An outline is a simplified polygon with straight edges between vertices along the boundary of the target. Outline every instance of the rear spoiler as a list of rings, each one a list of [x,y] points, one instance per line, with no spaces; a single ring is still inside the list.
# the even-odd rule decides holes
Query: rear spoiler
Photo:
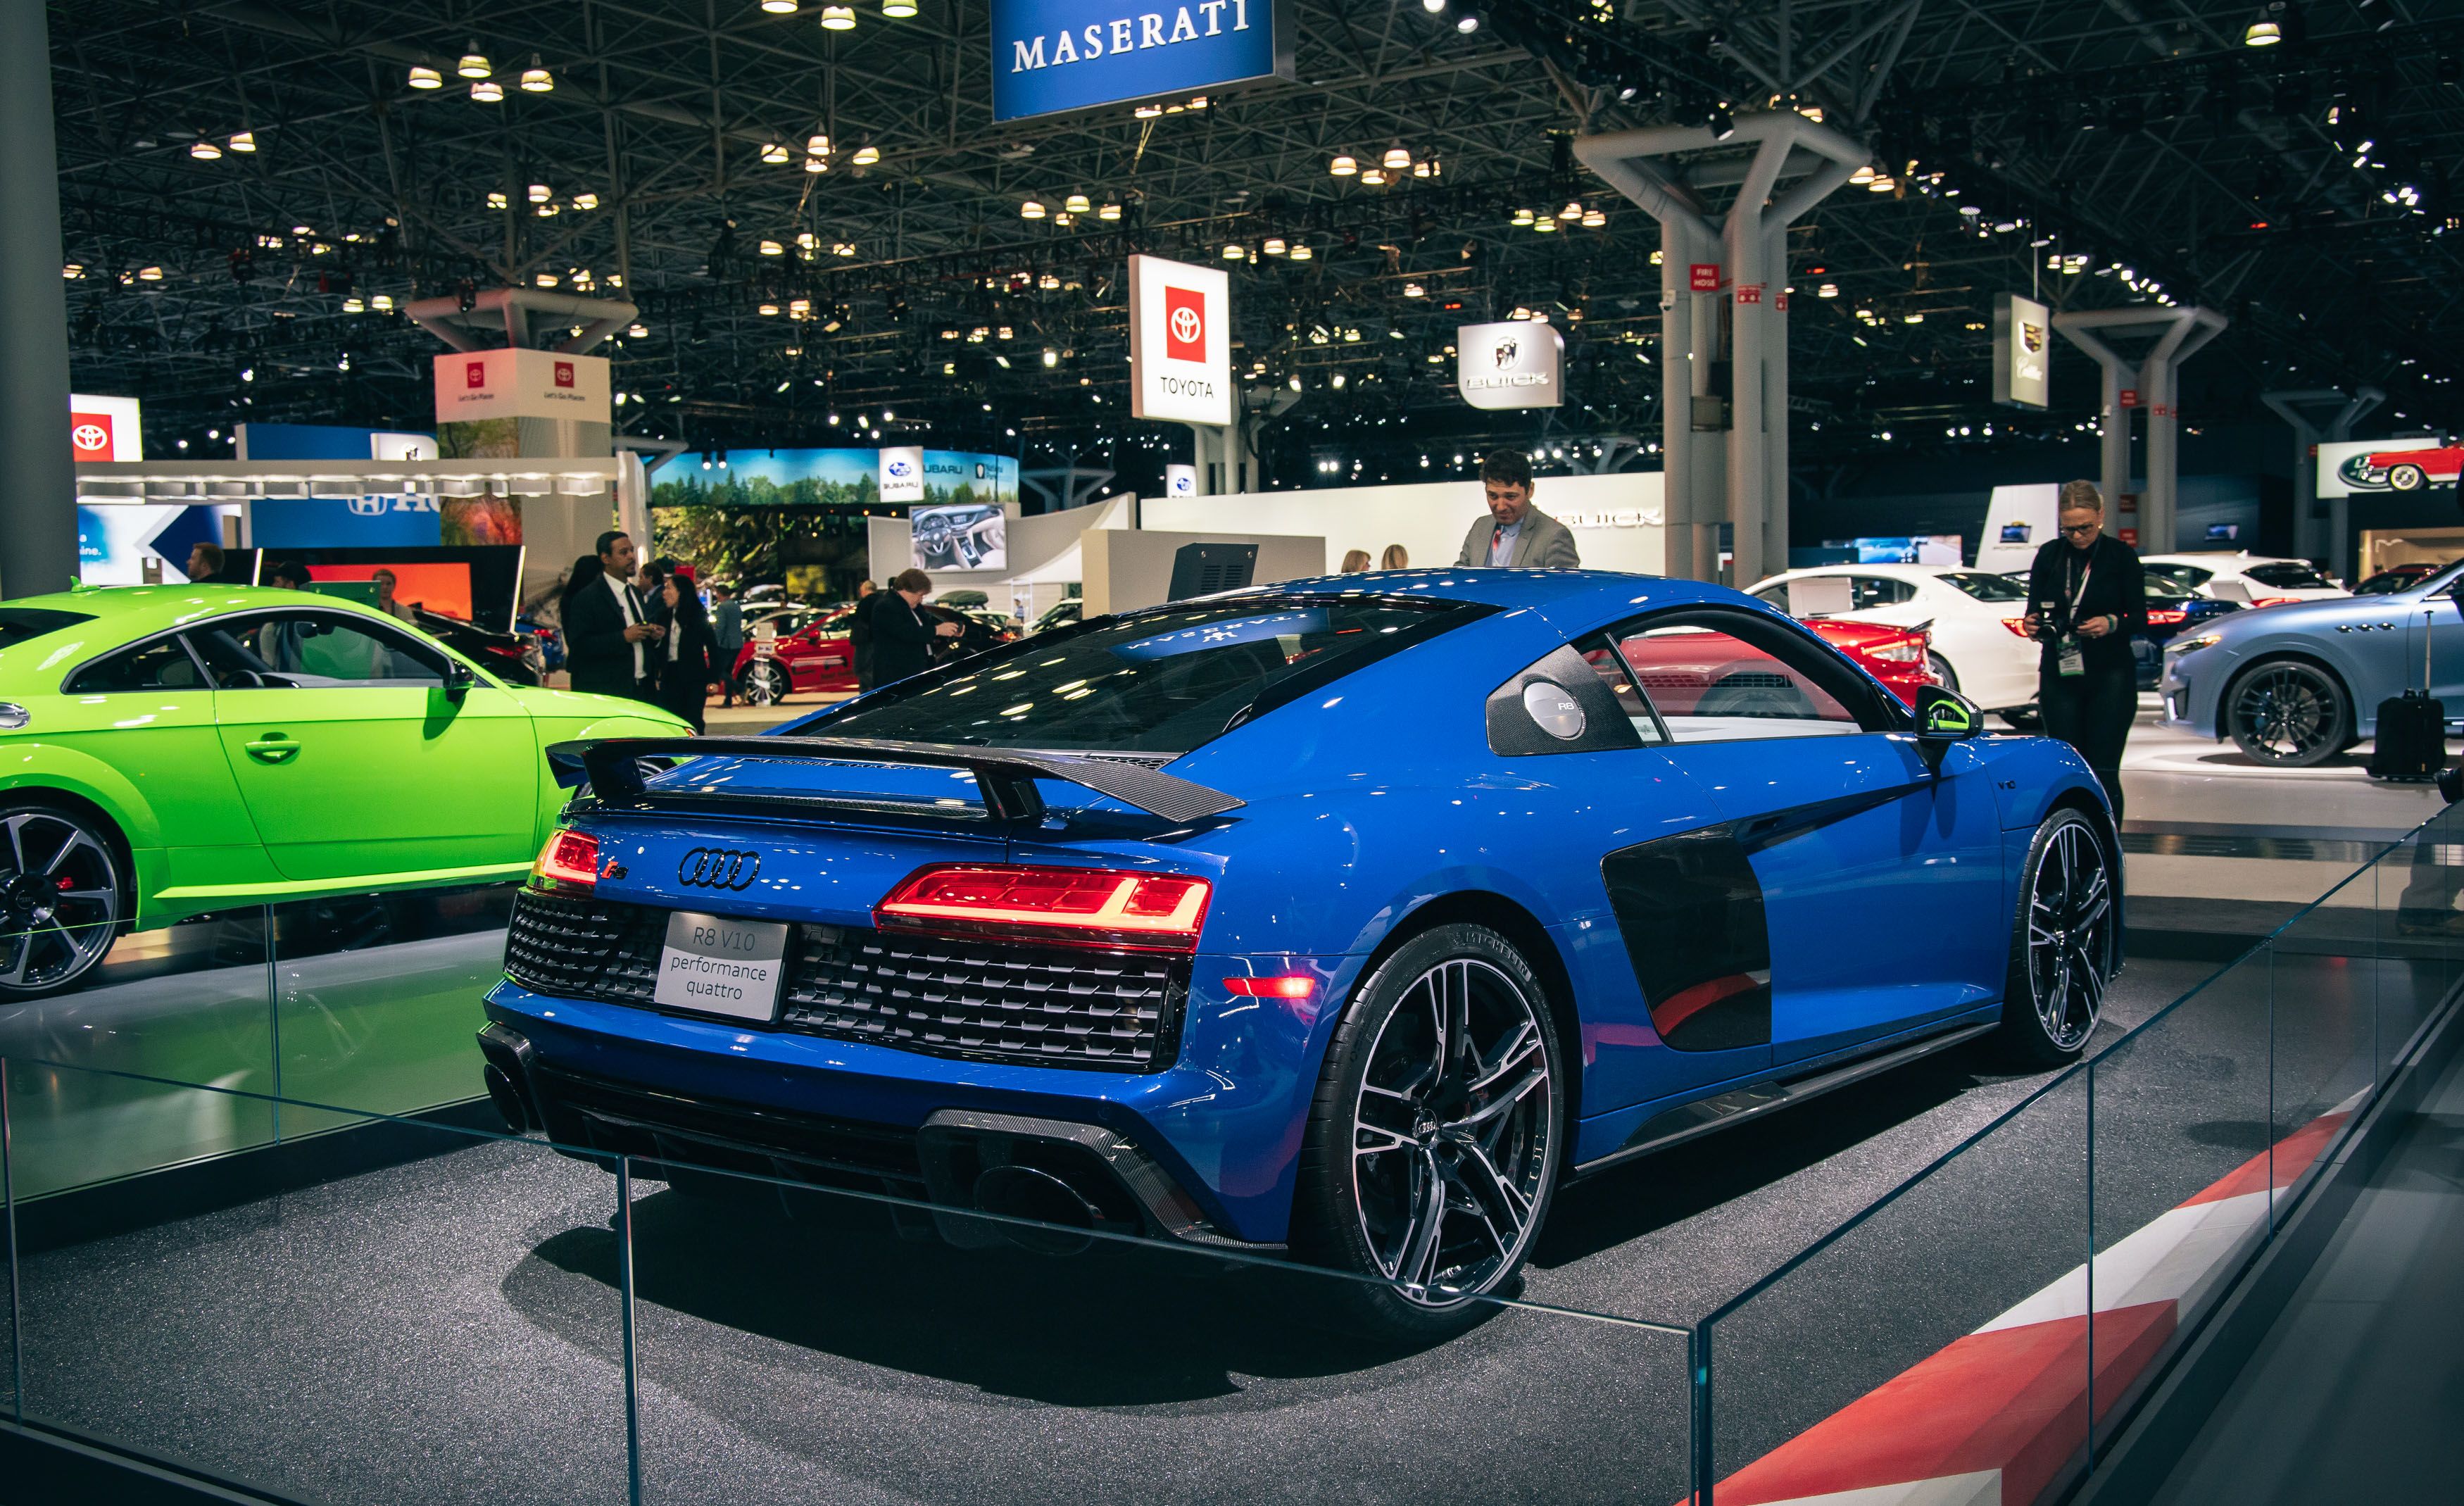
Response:
[[[709,757],[878,764],[963,768],[975,775],[986,809],[997,819],[1041,820],[1045,808],[1032,781],[1041,777],[1071,783],[1177,823],[1197,821],[1241,808],[1244,802],[1214,789],[1137,764],[1098,757],[893,740],[788,736],[617,738],[566,742],[550,745],[546,754],[560,785],[571,786],[585,783],[603,802],[638,798],[647,792],[645,759]]]

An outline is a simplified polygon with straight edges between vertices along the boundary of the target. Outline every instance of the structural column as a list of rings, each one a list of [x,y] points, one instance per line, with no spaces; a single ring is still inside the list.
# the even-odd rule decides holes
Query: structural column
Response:
[[[2339,388],[2263,392],[2260,399],[2290,426],[2293,434],[2292,476],[2295,509],[2294,552],[2303,557],[2326,562],[2331,574],[2349,580],[2355,568],[2350,550],[2348,497],[2332,498],[2324,528],[2315,517],[2317,468],[2311,449],[2321,441],[2348,441],[2354,424],[2387,400],[2384,390],[2363,386],[2350,399]],[[2332,408],[2336,411],[2323,430],[2304,411],[2304,408]]]
[[[2148,438],[2145,482],[2139,504],[2139,548],[2145,553],[2170,552],[2178,543],[2176,523],[2178,404],[2178,367],[2227,326],[2226,317],[2211,309],[2156,305],[2061,313],[2054,317],[2055,328],[2099,362],[2104,375],[2102,485],[2109,499],[2126,490],[2129,477],[2129,419],[2120,400],[2123,382],[2132,380],[2132,365],[2106,342],[2110,331],[2134,330],[2157,337],[2137,366],[2135,379],[2140,403],[2148,412]]]
[[[11,457],[11,483],[0,487],[0,596],[20,597],[66,589],[77,574],[77,553],[74,474],[68,434],[70,376],[46,5],[29,2],[0,5],[0,453]]]

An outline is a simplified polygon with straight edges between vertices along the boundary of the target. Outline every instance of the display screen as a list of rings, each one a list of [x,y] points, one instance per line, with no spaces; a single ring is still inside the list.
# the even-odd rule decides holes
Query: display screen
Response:
[[[474,619],[471,568],[462,563],[376,563],[308,565],[313,587],[335,583],[368,583],[370,587],[362,599],[375,605],[374,579],[379,570],[389,570],[395,578],[395,598],[402,603],[468,623]]]
[[[968,571],[1006,569],[1005,513],[999,505],[983,501],[914,508],[911,515],[913,563],[916,568]]]

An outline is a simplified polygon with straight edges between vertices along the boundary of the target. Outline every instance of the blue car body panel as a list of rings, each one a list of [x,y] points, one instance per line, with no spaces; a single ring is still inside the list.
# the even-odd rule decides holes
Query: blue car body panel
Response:
[[[1996,1013],[2009,963],[2015,876],[2037,822],[2065,801],[2105,811],[2092,774],[2064,743],[1991,735],[1945,747],[1937,772],[1908,729],[1503,757],[1489,746],[1486,696],[1576,635],[1661,609],[1707,605],[1762,615],[1836,658],[1828,645],[1753,599],[1717,586],[1594,572],[1443,569],[1372,576],[1368,589],[1483,603],[1495,610],[1367,664],[1170,760],[1164,770],[1243,802],[1224,817],[1177,828],[1072,784],[1042,780],[1043,820],[957,828],[764,810],[759,797],[860,790],[970,806],[976,787],[962,771],[730,758],[693,760],[649,784],[756,797],[727,813],[577,808],[572,817],[619,866],[596,884],[602,899],[823,926],[870,927],[874,906],[907,875],[935,862],[1025,862],[1194,874],[1214,882],[1174,1051],[1158,1071],[1126,1072],[977,1060],[539,992],[507,979],[487,996],[490,1018],[524,1036],[543,1063],[666,1095],[913,1130],[941,1109],[1024,1115],[1104,1126],[1154,1156],[1225,1236],[1265,1243],[1286,1238],[1305,1122],[1336,1022],[1378,951],[1432,904],[1546,941],[1533,965],[1565,995],[1576,1163],[1614,1153],[1659,1108]],[[1605,872],[1614,859],[1708,832],[1766,833],[1746,846],[1767,917],[1770,1022],[1766,1040],[1696,1051],[1668,1045],[1639,978],[1653,943],[1622,928]],[[678,881],[686,854],[711,846],[760,853],[759,876],[723,897]],[[1234,996],[1224,979],[1299,973],[1321,983],[1304,1001]],[[1358,576],[1274,587],[1276,598],[1362,590]],[[781,730],[826,733],[842,706]]]
[[[2223,700],[2231,685],[2251,667],[2268,659],[2293,656],[2322,666],[2348,691],[2357,738],[2373,738],[2379,703],[2424,686],[2426,649],[2430,690],[2447,704],[2449,732],[2464,731],[2464,612],[2450,592],[2464,574],[2453,567],[2409,589],[2387,594],[2310,601],[2230,613],[2176,638],[2167,650],[2159,688],[2167,722],[2214,739],[2228,736]],[[2214,639],[2195,649],[2185,647],[2202,637]]]

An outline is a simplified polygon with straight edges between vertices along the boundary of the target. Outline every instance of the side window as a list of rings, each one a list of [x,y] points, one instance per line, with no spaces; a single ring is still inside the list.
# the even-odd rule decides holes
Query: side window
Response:
[[[1914,587],[1906,582],[1889,578],[1859,575],[1852,577],[1853,592],[1852,610],[1861,611],[1903,603],[1912,599],[1915,593]]]
[[[221,688],[258,688],[355,686],[422,688],[445,683],[445,662],[430,649],[376,625],[313,611],[276,611],[220,618],[192,631],[197,645]]]
[[[175,635],[127,649],[77,671],[64,687],[65,694],[86,694],[202,688],[204,681],[194,661]]]
[[[1617,653],[1649,698],[1674,742],[1683,743],[1769,738],[1856,734],[1865,730],[1857,715],[1826,687],[1810,646],[1801,656],[1788,652],[1799,646],[1786,644],[1781,656],[1718,627],[1662,618],[1617,632]]]
[[[1606,631],[1589,635],[1574,645],[1575,652],[1592,667],[1600,683],[1608,689],[1642,744],[1658,744],[1672,741],[1651,703],[1642,696],[1625,670],[1615,640]]]
[[[1783,612],[1790,611],[1788,583],[1780,583],[1757,590],[1751,593],[1758,599]]]
[[[1659,724],[1617,668],[1614,648],[1605,634],[1594,634],[1577,643],[1560,647],[1489,694],[1485,709],[1487,739],[1493,752],[1507,757],[1619,750],[1667,741]]]

